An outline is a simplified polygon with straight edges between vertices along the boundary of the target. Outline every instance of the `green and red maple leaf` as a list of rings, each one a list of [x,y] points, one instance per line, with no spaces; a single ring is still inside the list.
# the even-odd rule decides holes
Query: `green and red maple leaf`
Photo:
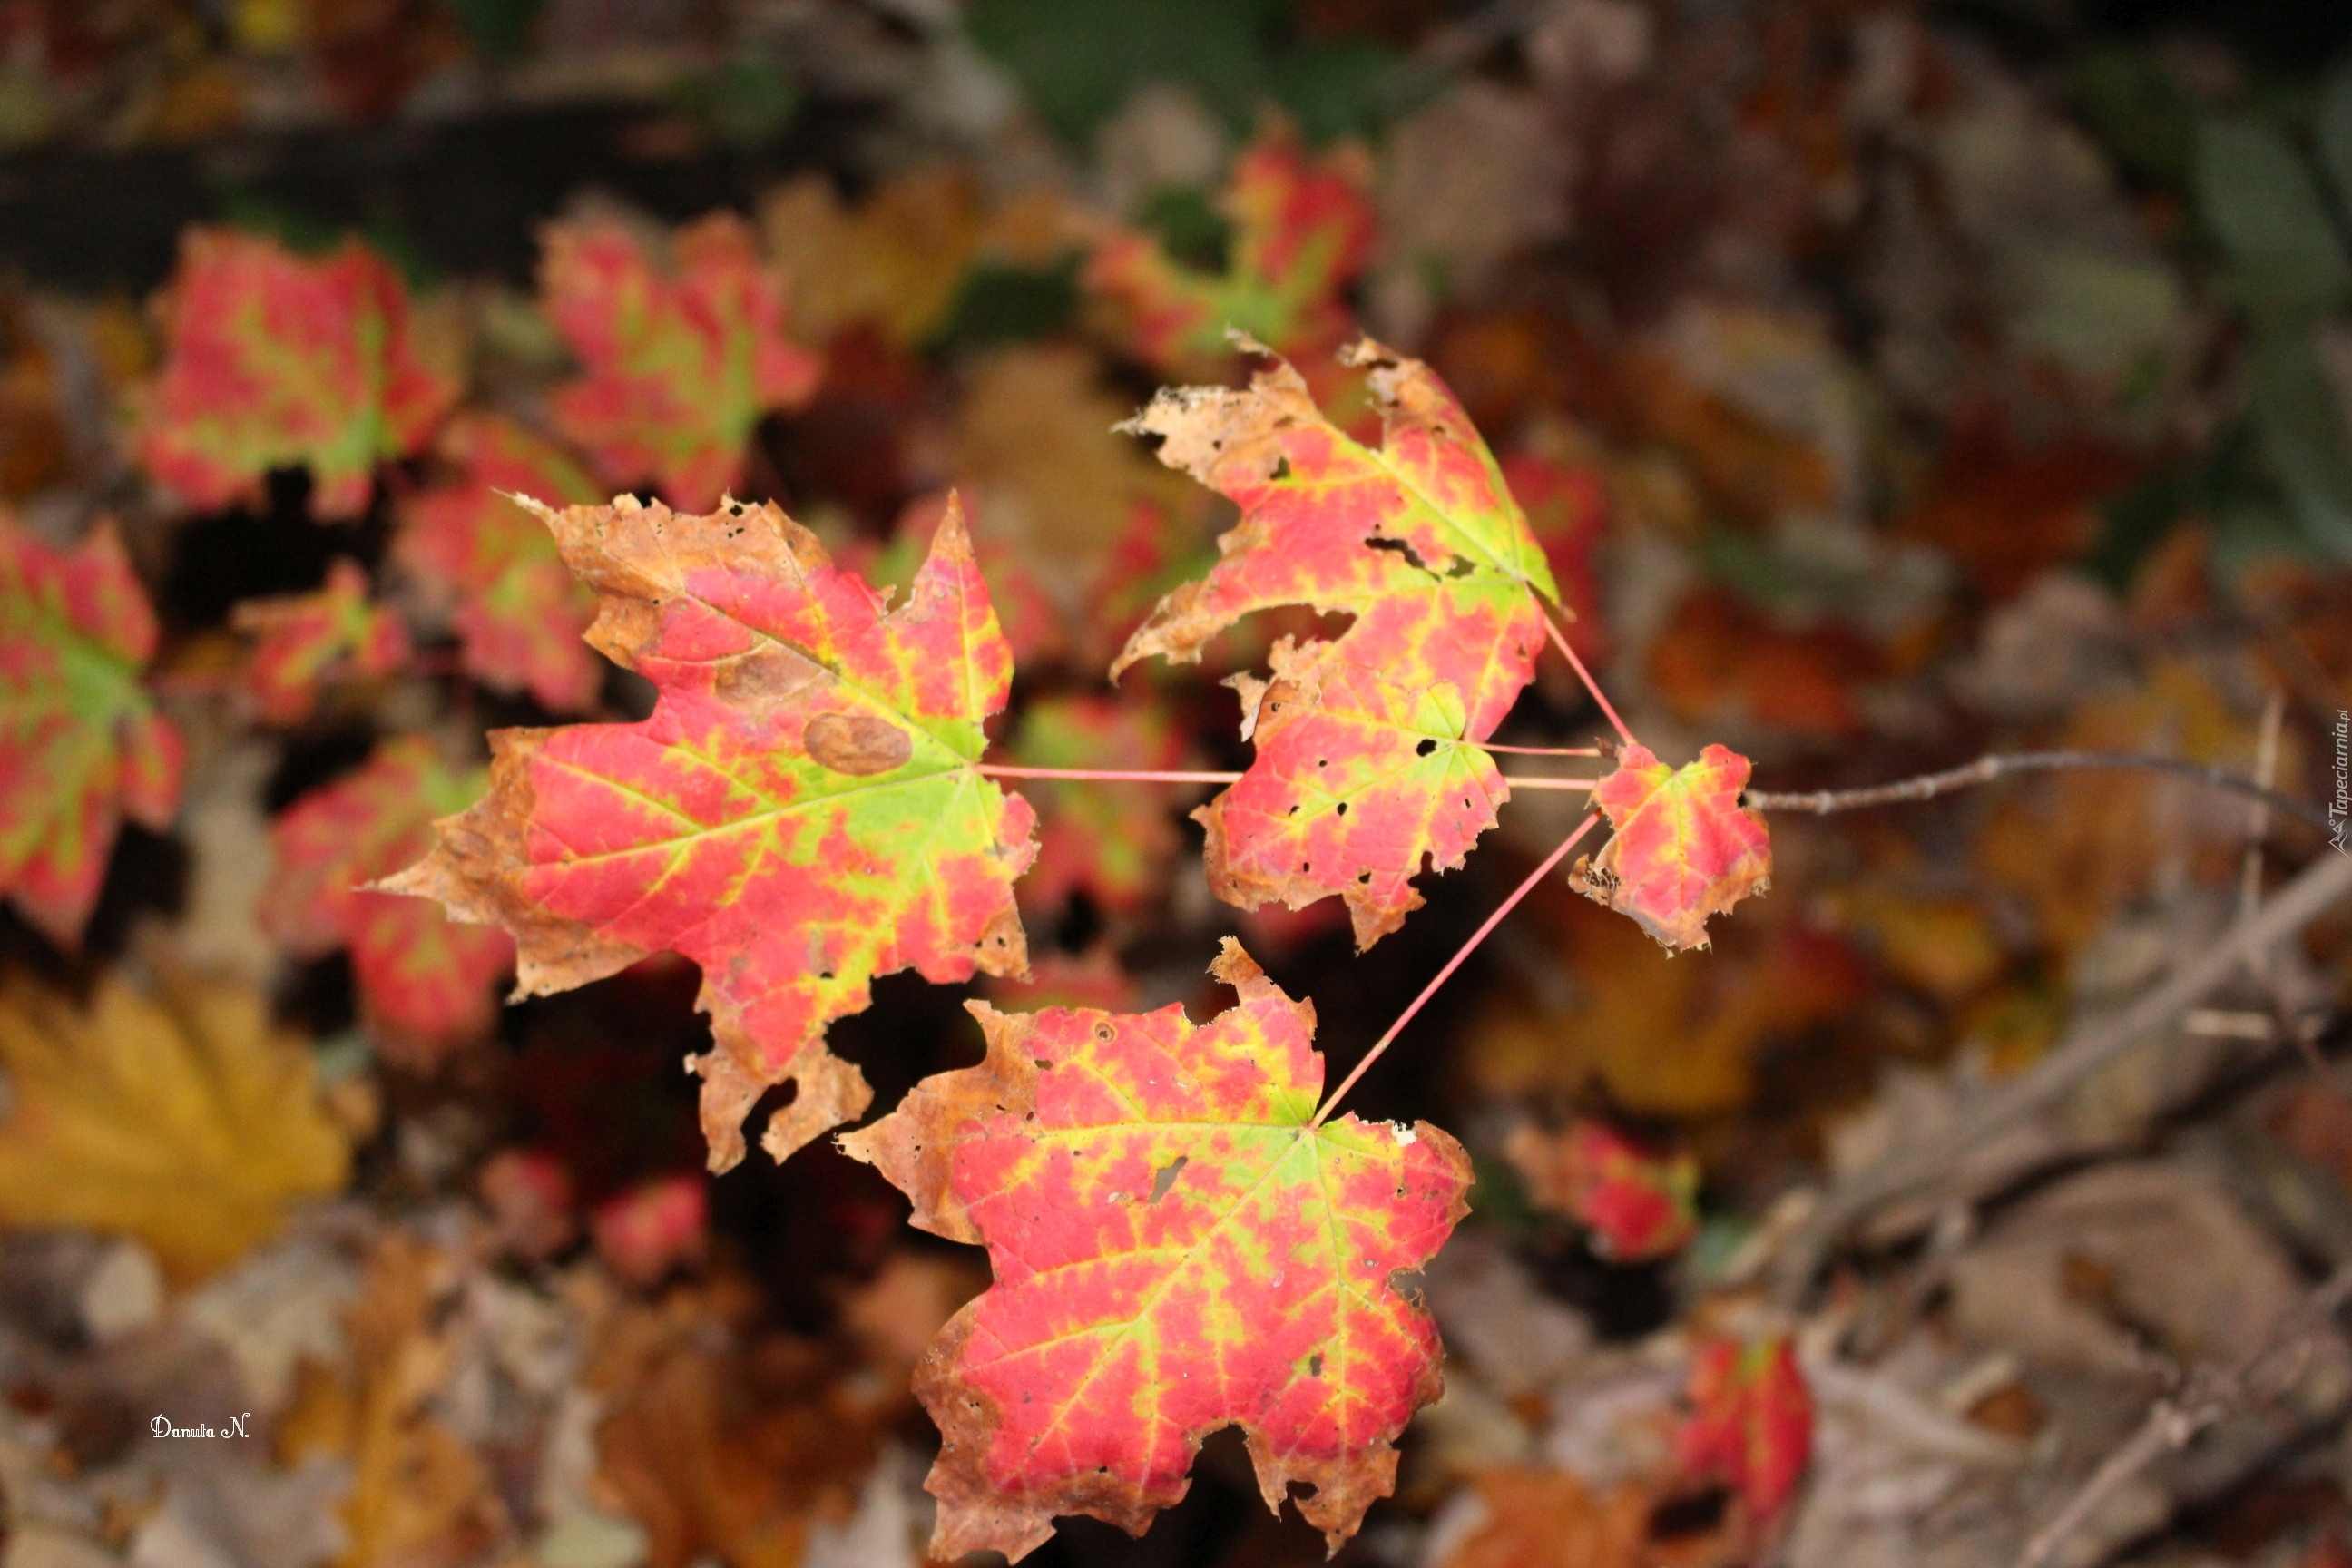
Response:
[[[1356,443],[1322,416],[1300,375],[1278,360],[1244,387],[1166,390],[1127,428],[1160,438],[1160,458],[1236,501],[1242,521],[1218,542],[1222,557],[1205,579],[1167,595],[1112,666],[1113,676],[1149,654],[1192,661],[1210,639],[1251,612],[1296,604],[1354,617],[1339,637],[1279,648],[1272,682],[1244,679],[1244,723],[1258,750],[1245,778],[1197,814],[1210,829],[1209,876],[1219,896],[1248,909],[1277,899],[1296,909],[1334,893],[1347,899],[1360,948],[1393,929],[1423,900],[1410,882],[1426,862],[1454,868],[1508,794],[1490,757],[1480,748],[1530,679],[1555,586],[1543,553],[1490,453],[1453,396],[1427,366],[1362,342],[1347,357],[1368,368],[1385,430],[1378,450]]]
[[[890,1116],[840,1142],[909,1194],[918,1226],[989,1249],[995,1282],[944,1328],[918,1367],[915,1388],[944,1436],[927,1487],[940,1501],[930,1555],[943,1561],[987,1549],[1018,1559],[1050,1537],[1055,1515],[1087,1513],[1140,1534],[1158,1510],[1182,1499],[1200,1440],[1221,1426],[1240,1425],[1270,1508],[1304,1482],[1299,1509],[1338,1547],[1395,1480],[1394,1440],[1414,1411],[1438,1395],[1441,1347],[1432,1320],[1393,1280],[1432,1258],[1465,1210],[1471,1166],[1459,1144],[1434,1126],[1313,1121],[1323,1081],[1311,1005],[1288,999],[1230,940],[1213,972],[1238,992],[1237,1006],[1198,1026],[1176,1005],[1141,1016],[1066,1008],[1012,1016],[972,1003],[989,1042],[982,1065],[925,1079]]]
[[[480,769],[461,772],[446,767],[429,741],[407,736],[384,742],[361,768],[297,799],[271,826],[275,868],[259,909],[264,929],[288,952],[307,960],[347,947],[362,1014],[378,1037],[396,1053],[422,1059],[489,1034],[498,1012],[493,983],[513,966],[515,947],[504,931],[451,922],[432,902],[373,890],[367,885],[410,864],[432,847],[434,818],[461,810],[479,796],[486,782]]]
[[[258,500],[270,469],[300,466],[310,470],[312,513],[329,519],[353,517],[366,508],[377,463],[416,451],[461,392],[458,376],[419,351],[404,287],[388,264],[354,238],[323,258],[299,257],[268,237],[197,227],[183,240],[179,268],[162,305],[166,356],[157,378],[144,389],[135,447],[145,469],[200,509]]]
[[[1751,769],[1748,760],[1719,745],[1706,745],[1698,760],[1677,770],[1659,762],[1644,746],[1630,743],[1594,791],[1594,803],[1607,816],[1615,834],[1596,857],[1579,860],[1572,877],[1589,896],[1632,917],[1669,950],[1708,946],[1706,921],[1747,896],[1768,889],[1771,865],[1769,836],[1761,815],[1740,800]]]
[[[708,509],[741,483],[747,441],[762,414],[800,407],[814,393],[823,362],[785,336],[788,291],[781,272],[761,261],[750,226],[732,215],[716,214],[676,231],[660,259],[633,230],[615,219],[593,218],[548,227],[541,277],[543,309],[583,366],[583,374],[556,390],[551,402],[557,430],[588,455],[603,478],[616,487],[653,481],[667,500],[688,512]]]
[[[1814,1426],[1812,1398],[1789,1335],[1769,1335],[1748,1341],[1718,1338],[1703,1341],[1694,1353],[1685,1394],[1693,1411],[1675,1436],[1676,1458],[1688,1472],[1728,1485],[1738,1496],[1754,1521],[1767,1522],[1777,1519],[1793,1494],[1811,1457]]]
[[[520,994],[570,989],[664,949],[697,962],[718,1044],[696,1061],[713,1169],[740,1161],[743,1118],[770,1086],[793,1080],[797,1096],[770,1121],[762,1143],[777,1159],[864,1110],[871,1094],[860,1072],[825,1049],[826,1025],[867,1005],[870,978],[910,966],[940,983],[1025,970],[1026,944],[1010,889],[1034,853],[1031,808],[978,773],[986,721],[1005,703],[1013,668],[958,510],[950,506],[902,605],[831,563],[815,536],[770,504],[692,515],[623,497],[611,506],[541,510],[567,563],[601,600],[591,643],[654,683],[659,699],[644,722],[495,731],[490,794],[466,815],[443,820],[436,852],[384,886],[441,900],[459,919],[502,925],[517,938]]]
[[[502,689],[528,691],[545,707],[557,711],[581,710],[593,705],[603,680],[603,667],[580,638],[593,616],[593,599],[568,571],[544,523],[511,498],[522,494],[563,506],[601,500],[604,493],[562,449],[509,419],[495,415],[465,415],[452,422],[436,446],[457,468],[456,477],[406,501],[393,559],[434,596],[447,603],[464,668],[485,683]]]
[[[0,889],[34,925],[63,947],[77,944],[97,899],[122,816],[161,832],[170,827],[182,785],[184,749],[179,732],[157,710],[141,681],[159,641],[156,617],[112,527],[102,523],[73,551],[52,546],[6,517],[0,517]]]
[[[1142,362],[1168,374],[1205,374],[1231,353],[1227,332],[1237,331],[1284,353],[1322,363],[1351,330],[1343,292],[1361,272],[1370,254],[1375,221],[1367,195],[1370,167],[1360,149],[1345,148],[1316,157],[1287,126],[1276,121],[1238,158],[1218,205],[1231,229],[1226,268],[1221,276],[1199,272],[1172,259],[1152,237],[1116,230],[1096,244],[1082,281],[1088,291],[1106,302],[1122,328],[1126,346]]]
[[[305,594],[243,602],[236,607],[231,623],[257,638],[247,670],[247,683],[262,720],[272,724],[297,724],[310,715],[325,683],[337,679],[376,679],[391,674],[406,662],[412,649],[405,627],[397,616],[370,599],[366,570],[347,558],[337,558],[320,589]]]

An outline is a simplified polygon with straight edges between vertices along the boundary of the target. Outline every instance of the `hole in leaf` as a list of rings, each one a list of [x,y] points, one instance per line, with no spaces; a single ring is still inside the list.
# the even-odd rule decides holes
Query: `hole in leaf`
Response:
[[[1310,1357],[1308,1363],[1308,1376],[1320,1378],[1324,1362],[1323,1352],[1316,1352]]]
[[[1437,748],[1437,742],[1431,738],[1424,738],[1416,745],[1416,756],[1426,757],[1433,754]]]
[[[1053,1070],[1055,1065],[1050,1059],[1034,1057],[1032,1060],[1034,1067],[1041,1070]]]
[[[1097,1025],[1094,1032],[1097,1040],[1108,1042],[1113,1038],[1115,1032],[1111,1026],[1106,1023]]]
[[[1347,815],[1349,808],[1349,803],[1342,801],[1336,807],[1336,815],[1343,817]]]
[[[1171,1163],[1156,1172],[1153,1188],[1148,1201],[1156,1205],[1164,1197],[1189,1162],[1189,1156],[1180,1155]]]

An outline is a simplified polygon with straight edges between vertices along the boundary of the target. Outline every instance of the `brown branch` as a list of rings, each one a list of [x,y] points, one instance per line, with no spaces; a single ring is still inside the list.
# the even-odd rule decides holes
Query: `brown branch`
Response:
[[[2175,1393],[2156,1401],[2133,1436],[2113,1451],[2014,1560],[2013,1568],[2042,1568],[2116,1490],[2161,1458],[2186,1447],[2198,1435],[2247,1404],[2281,1396],[2299,1380],[2330,1321],[2352,1298],[2352,1263],[2340,1267],[2279,1324],[2263,1343],[2229,1367],[2192,1372]]]
[[[2050,751],[1988,755],[1960,767],[1885,784],[1836,791],[1796,792],[1746,791],[1745,803],[1759,808],[1806,812],[1818,815],[1871,806],[1927,800],[1955,790],[1986,784],[2009,774],[2032,771],[2089,769],[2158,773],[2246,796],[2327,835],[2335,826],[2324,811],[2267,788],[2256,781],[2219,768],[2161,756],[2089,751]]]
[[[1990,1138],[2036,1113],[2137,1046],[2147,1042],[2231,977],[2246,959],[2292,934],[2352,890],[2352,856],[2326,854],[2285,885],[2251,919],[2242,920],[2128,1007],[2074,1031],[2042,1060],[1978,1099],[1941,1131],[1888,1155],[1832,1188],[1782,1247],[1773,1270],[1779,1294],[1793,1301],[1807,1290],[1823,1256],[1846,1227],[1882,1204],[1929,1184]]]

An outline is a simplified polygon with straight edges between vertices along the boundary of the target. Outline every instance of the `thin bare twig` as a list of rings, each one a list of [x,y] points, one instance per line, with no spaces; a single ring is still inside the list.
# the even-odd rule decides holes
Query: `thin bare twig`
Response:
[[[1986,784],[2008,774],[2032,771],[2090,769],[2158,773],[2248,796],[2275,812],[2326,833],[2332,826],[2322,810],[2279,794],[2252,780],[2223,769],[2162,756],[2089,751],[2053,751],[1988,755],[1963,766],[1885,784],[1837,791],[1784,792],[1747,791],[1746,804],[1763,809],[1799,811],[1820,815],[1870,806],[1926,800],[1959,789]]]
[[[2135,1434],[2108,1456],[2052,1520],[2034,1534],[2014,1562],[2013,1568],[2042,1568],[2117,1489],[2166,1456],[2186,1447],[2196,1436],[2249,1403],[2279,1397],[2298,1381],[2330,1321],[2352,1298],[2352,1264],[2340,1267],[2279,1324],[2262,1344],[2228,1367],[2192,1372],[2175,1393],[2155,1402]]]
[[[2291,935],[2352,890],[2352,857],[2327,853],[2284,886],[2251,919],[2241,921],[2126,1009],[2076,1030],[2037,1064],[1979,1098],[1940,1131],[1896,1151],[1832,1188],[1783,1247],[1773,1273],[1782,1299],[1795,1300],[1806,1292],[1824,1254],[1846,1227],[1883,1204],[1932,1183],[1992,1136],[2040,1111],[2130,1049],[2151,1039],[2237,973],[2246,957]]]

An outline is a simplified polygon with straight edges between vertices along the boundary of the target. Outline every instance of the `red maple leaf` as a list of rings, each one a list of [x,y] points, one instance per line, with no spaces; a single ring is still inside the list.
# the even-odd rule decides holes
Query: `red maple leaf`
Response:
[[[258,500],[270,469],[305,465],[312,477],[310,510],[322,518],[352,517],[366,509],[376,463],[415,451],[462,390],[457,376],[421,356],[411,332],[407,294],[396,272],[356,238],[324,258],[298,257],[267,237],[199,227],[184,236],[178,269],[163,303],[166,359],[144,395],[136,443],[141,464],[199,509]]]
[[[1374,219],[1368,197],[1370,166],[1360,148],[1345,147],[1312,156],[1286,123],[1271,121],[1236,161],[1218,206],[1231,226],[1226,268],[1221,276],[1199,272],[1172,260],[1154,237],[1116,230],[1097,244],[1084,274],[1084,288],[1106,302],[1122,327],[1125,344],[1139,360],[1167,374],[1211,373],[1230,355],[1229,330],[1244,333],[1284,353],[1320,362],[1340,344],[1351,327],[1342,293],[1359,276],[1370,254]]]
[[[1597,1251],[1614,1261],[1641,1262],[1667,1257],[1689,1245],[1697,1234],[1696,1197],[1699,1180],[1698,1162],[1686,1149],[1648,1147],[1604,1121],[1581,1118],[1561,1131],[1546,1133],[1528,1125],[1516,1130],[1507,1144],[1506,1155],[1528,1186],[1529,1199],[1537,1207],[1567,1215],[1590,1229]]]
[[[592,219],[548,226],[541,278],[544,310],[584,368],[584,375],[555,391],[551,403],[558,430],[587,453],[602,475],[615,486],[654,481],[669,500],[688,512],[711,507],[742,480],[746,441],[763,413],[802,406],[814,392],[823,362],[784,336],[788,292],[781,274],[761,262],[750,226],[731,215],[715,214],[675,232],[663,266],[632,230],[614,219]]]
[[[356,562],[339,557],[330,567],[324,586],[312,593],[241,602],[232,613],[232,626],[257,637],[247,671],[247,686],[266,723],[295,724],[309,717],[323,685],[332,679],[382,678],[407,662],[412,646],[400,618],[368,599],[368,574]]]
[[[1750,769],[1749,760],[1717,744],[1707,744],[1697,762],[1674,770],[1638,743],[1625,746],[1615,769],[1594,788],[1593,802],[1607,816],[1616,834],[1596,857],[1580,858],[1572,878],[1589,896],[1631,916],[1669,950],[1707,946],[1706,920],[1769,888],[1771,861],[1769,836],[1761,814],[1740,804]]]
[[[1207,578],[1168,594],[1112,666],[1112,677],[1150,653],[1192,661],[1213,636],[1250,612],[1295,604],[1355,617],[1339,638],[1282,648],[1270,683],[1244,680],[1245,721],[1259,747],[1244,781],[1198,814],[1210,827],[1209,876],[1219,896],[1250,910],[1275,899],[1297,908],[1335,893],[1347,899],[1360,947],[1393,930],[1422,900],[1410,882],[1426,862],[1454,867],[1508,792],[1479,742],[1492,733],[1532,674],[1546,601],[1558,596],[1542,552],[1489,452],[1449,392],[1426,366],[1362,342],[1348,359],[1367,366],[1386,427],[1379,450],[1358,445],[1322,416],[1299,375],[1279,361],[1244,389],[1166,390],[1128,427],[1160,438],[1160,458],[1234,500],[1243,513]]]
[[[271,938],[298,958],[312,958],[348,947],[362,1014],[374,1035],[395,1054],[422,1061],[488,1034],[499,1010],[491,984],[514,964],[514,946],[504,931],[456,924],[432,903],[368,889],[365,885],[415,861],[433,845],[433,818],[462,809],[479,796],[486,781],[481,772],[459,773],[446,767],[428,741],[408,736],[384,742],[361,768],[297,799],[271,826],[276,867],[260,905],[261,921]]]
[[[1034,854],[1030,807],[977,773],[986,721],[1005,701],[1013,668],[958,510],[950,507],[902,605],[832,563],[815,536],[770,504],[689,516],[622,497],[611,506],[541,510],[571,568],[600,595],[593,646],[653,681],[659,700],[644,722],[494,731],[491,792],[478,807],[441,823],[440,848],[384,887],[440,900],[462,919],[502,924],[517,937],[521,994],[571,989],[665,949],[698,963],[718,1047],[693,1063],[703,1080],[703,1125],[715,1171],[740,1161],[743,1118],[769,1086],[794,1079],[798,1095],[771,1121],[762,1143],[776,1159],[863,1110],[871,1093],[856,1068],[824,1049],[825,1025],[867,1005],[869,978],[909,966],[941,983],[1025,970],[1025,944],[1010,887]]]
[[[111,525],[102,522],[72,552],[53,547],[7,518],[0,516],[0,889],[36,927],[64,947],[77,943],[98,896],[122,815],[161,832],[170,827],[181,790],[184,747],[177,731],[156,712],[141,679],[159,640],[157,619]]]
[[[1732,1486],[1759,1524],[1776,1519],[1789,1501],[1810,1459],[1813,1435],[1813,1405],[1790,1337],[1776,1335],[1748,1342],[1715,1338],[1700,1343],[1692,1361],[1686,1396],[1695,1409],[1675,1439],[1677,1460],[1689,1471]]]
[[[888,1118],[840,1142],[910,1194],[919,1227],[988,1248],[996,1282],[942,1329],[917,1370],[916,1389],[944,1437],[926,1487],[940,1500],[932,1557],[996,1549],[1017,1560],[1052,1535],[1054,1516],[1086,1512],[1140,1534],[1158,1510],[1181,1500],[1201,1439],[1227,1424],[1243,1427],[1265,1500],[1276,1510],[1294,1483],[1313,1488],[1298,1506],[1337,1549],[1395,1481],[1395,1436],[1439,1391],[1440,1342],[1426,1312],[1391,1280],[1430,1258],[1464,1213],[1471,1167],[1459,1144],[1434,1126],[1312,1121],[1323,1080],[1311,1006],[1287,998],[1230,939],[1212,973],[1238,991],[1239,1005],[1196,1027],[1178,1005],[1140,1016],[1068,1008],[1011,1016],[971,1003],[989,1041],[982,1065],[925,1079]]]
[[[509,498],[519,493],[566,505],[600,500],[603,493],[561,448],[510,420],[496,415],[465,415],[453,421],[436,445],[458,468],[457,477],[406,500],[393,550],[394,560],[437,595],[450,602],[464,668],[495,688],[529,690],[544,707],[561,711],[589,708],[600,690],[604,668],[581,638],[593,615],[593,598],[570,575],[543,522]]]

